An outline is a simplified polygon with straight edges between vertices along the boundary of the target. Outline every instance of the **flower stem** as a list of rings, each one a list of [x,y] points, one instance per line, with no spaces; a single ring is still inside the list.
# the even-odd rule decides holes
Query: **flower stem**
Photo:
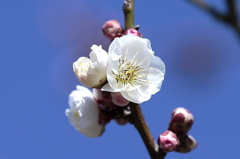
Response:
[[[134,0],[125,0],[123,5],[123,9],[125,20],[125,30],[129,29],[130,28],[134,28]]]

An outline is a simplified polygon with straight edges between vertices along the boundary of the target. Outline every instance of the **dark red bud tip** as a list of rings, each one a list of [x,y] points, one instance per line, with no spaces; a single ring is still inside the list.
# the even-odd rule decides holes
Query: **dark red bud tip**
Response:
[[[138,31],[135,29],[127,29],[124,33],[124,35],[133,35],[137,36],[142,37],[142,34]]]
[[[115,37],[121,37],[123,32],[123,30],[119,22],[115,20],[111,20],[107,21],[103,26],[102,29],[103,33],[105,36],[106,37],[110,40],[112,41]]]
[[[198,145],[197,141],[190,135],[186,135],[186,136],[181,138],[180,140],[180,144],[179,147],[174,151],[182,153],[187,153],[195,149]]]
[[[127,124],[129,122],[123,119],[119,118],[120,119],[114,119],[114,120],[117,124],[122,125],[122,126]]]
[[[172,114],[172,118],[171,118],[169,126],[169,130],[170,130],[177,134],[178,136],[181,133],[186,134],[191,128],[194,122],[194,117],[191,112],[184,108],[177,108],[173,110]]]

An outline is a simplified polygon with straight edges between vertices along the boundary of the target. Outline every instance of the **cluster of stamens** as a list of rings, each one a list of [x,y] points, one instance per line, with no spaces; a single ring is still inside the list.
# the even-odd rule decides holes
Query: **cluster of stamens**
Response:
[[[140,61],[139,59],[136,59],[137,54],[141,51],[139,50],[138,50],[132,59],[128,59],[128,46],[125,47],[127,47],[126,54],[125,56],[120,59],[119,60],[118,71],[117,75],[115,72],[115,79],[117,82],[117,88],[120,84],[122,85],[127,89],[132,89],[130,88],[136,87],[141,84],[148,85],[148,80],[143,78],[148,76],[151,74],[145,74],[141,72],[148,69],[143,69],[141,66],[146,60],[149,56]],[[150,81],[149,83],[151,83]]]

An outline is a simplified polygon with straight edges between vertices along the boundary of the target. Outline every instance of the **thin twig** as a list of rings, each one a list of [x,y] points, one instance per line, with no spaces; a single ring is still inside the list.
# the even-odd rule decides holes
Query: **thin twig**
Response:
[[[236,4],[235,0],[225,0],[228,8],[227,13],[223,14],[216,10],[216,9],[205,2],[201,0],[185,0],[193,4],[199,8],[207,12],[215,18],[233,27],[237,33],[237,34],[240,39],[240,25],[238,21],[237,12]]]

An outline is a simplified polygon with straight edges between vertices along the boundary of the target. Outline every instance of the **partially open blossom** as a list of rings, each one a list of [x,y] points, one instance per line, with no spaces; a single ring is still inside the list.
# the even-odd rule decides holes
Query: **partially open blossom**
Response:
[[[102,89],[103,91],[116,92],[120,92],[123,97],[127,100],[136,103],[141,103],[150,99],[153,94],[157,93],[160,89],[164,78],[165,70],[165,66],[163,62],[160,58],[155,56],[150,45],[150,40],[131,35],[126,35],[119,38],[115,38],[111,44],[109,48],[108,54],[108,58],[107,77],[108,83],[103,86]]]
[[[99,107],[95,100],[94,100],[91,92],[86,88],[81,86],[77,86],[76,90],[72,91],[70,95],[69,96],[69,103],[70,109],[66,109],[65,113],[69,120],[69,123],[74,126],[77,131],[86,136],[91,138],[98,137],[101,135],[104,130],[104,126],[103,123],[99,123],[98,118],[99,120]]]
[[[170,120],[170,124],[168,129],[176,133],[177,134],[186,134],[191,128],[194,122],[194,118],[192,114],[189,110],[179,107],[181,108],[177,108],[173,110],[172,115],[172,119]]]
[[[122,36],[122,32],[123,32],[122,28],[119,22],[115,20],[111,20],[107,21],[103,26],[102,29],[103,33],[108,39],[112,41],[115,37],[119,37]]]
[[[101,46],[94,45],[90,48],[93,50],[89,53],[90,59],[86,58],[88,57],[83,57],[79,58],[76,62],[73,63],[73,69],[77,77],[82,84],[88,87],[97,87],[106,82],[106,78],[107,58],[107,54],[105,50],[103,50]]]
[[[129,28],[131,29],[127,29],[124,33],[124,35],[133,35],[137,36],[142,37],[141,33],[135,29]]]
[[[162,133],[158,138],[158,143],[161,149],[165,152],[170,152],[175,150],[179,145],[179,141],[175,133],[174,133],[170,131],[166,131]]]
[[[187,135],[181,139],[180,140],[180,144],[178,148],[177,147],[176,152],[185,153],[187,153],[195,149],[198,145],[197,141],[190,135]]]

